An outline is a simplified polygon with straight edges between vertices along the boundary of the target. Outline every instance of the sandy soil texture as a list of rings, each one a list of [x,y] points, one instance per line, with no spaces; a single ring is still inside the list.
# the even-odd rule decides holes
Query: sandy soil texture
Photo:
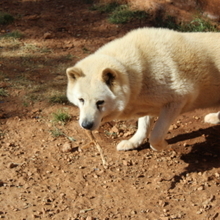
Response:
[[[128,219],[141,220],[169,220],[176,219],[193,220],[197,219],[206,220],[216,220],[220,218],[220,125],[212,126],[203,122],[204,115],[217,109],[198,110],[180,116],[170,128],[167,139],[173,150],[162,152],[152,152],[147,142],[137,150],[125,152],[117,152],[115,146],[120,140],[129,138],[136,131],[136,121],[106,123],[94,135],[102,149],[104,158],[108,164],[107,168],[103,166],[101,154],[94,145],[90,144],[90,139],[78,124],[78,109],[65,101],[54,101],[54,97],[65,96],[66,85],[67,81],[65,73],[65,69],[111,40],[121,36],[131,29],[153,25],[146,20],[134,20],[126,24],[112,24],[107,21],[107,14],[91,10],[91,1],[67,0],[0,0],[0,10],[11,14],[16,18],[12,24],[0,26],[0,141],[0,218],[10,220],[52,219],[57,220],[110,220],[115,219],[124,220]],[[174,14],[188,17],[189,13],[195,13],[195,5],[183,5],[182,1],[165,1],[154,1],[160,3]],[[1,36],[16,31],[23,33],[24,37],[20,39],[6,38]],[[64,122],[55,121],[55,116],[60,113],[65,113],[71,118]],[[194,1],[184,1],[188,3]]]

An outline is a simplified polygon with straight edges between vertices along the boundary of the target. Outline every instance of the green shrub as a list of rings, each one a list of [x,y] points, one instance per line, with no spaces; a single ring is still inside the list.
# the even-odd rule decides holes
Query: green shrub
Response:
[[[108,21],[111,23],[117,24],[121,24],[126,23],[133,19],[142,19],[148,17],[148,13],[144,11],[138,11],[140,10],[134,11],[130,10],[128,5],[122,4],[124,5],[120,5],[120,4],[116,2],[111,2],[113,3],[105,4],[96,4],[94,5],[89,9],[93,10],[97,10],[101,12],[102,13],[107,13],[109,14]]]
[[[10,32],[3,35],[0,37],[6,38],[10,38],[19,39],[25,36],[20,32],[18,31],[13,31],[15,32]]]
[[[109,19],[108,17],[109,22],[116,24],[121,24],[129,22],[130,20],[137,19],[143,19],[148,17],[148,13],[144,11],[138,11],[140,10],[134,11],[130,10],[128,6],[126,5],[120,5],[110,14]]]
[[[0,88],[0,96],[4,97],[8,96],[8,95],[7,91],[3,88]]]
[[[69,120],[70,120],[71,116],[67,113],[61,110],[59,110],[55,113],[53,113],[53,121],[56,122],[60,122],[64,124]]]
[[[187,23],[179,23],[177,22],[175,17],[171,16],[161,16],[157,15],[153,22],[154,24],[154,26],[159,27],[171,29],[183,32],[217,32],[218,30],[216,26],[214,25],[209,21],[198,17],[192,20],[191,22]]]
[[[0,25],[4,25],[9,24],[14,21],[14,17],[13,16],[9,14],[4,12],[0,12]]]
[[[68,100],[66,96],[67,95],[61,94],[58,94],[54,95],[49,98],[49,102],[52,103],[58,103],[62,104],[63,103],[67,103],[68,101]]]
[[[202,18],[197,18],[193,19],[190,23],[186,24],[182,24],[179,28],[180,31],[187,32],[216,32],[218,31],[217,27],[207,20],[206,20]]]

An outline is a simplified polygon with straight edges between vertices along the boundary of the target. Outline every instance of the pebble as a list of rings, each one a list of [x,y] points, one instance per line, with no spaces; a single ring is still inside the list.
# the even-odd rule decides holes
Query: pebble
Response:
[[[94,218],[90,216],[87,216],[86,220],[94,220]]]
[[[127,137],[133,134],[135,132],[129,131],[123,134],[125,135],[122,136]]]
[[[129,163],[125,160],[121,161],[123,162],[123,165],[127,166],[128,164]]]
[[[136,215],[137,213],[138,212],[134,210],[132,211],[131,212],[132,215]]]
[[[19,165],[17,164],[12,162],[8,164],[8,168],[12,169],[13,168],[17,167]]]
[[[197,211],[196,214],[202,214],[203,210],[201,209]]]
[[[119,131],[117,127],[115,126],[113,126],[110,131],[112,133],[118,133]]]
[[[52,34],[48,32],[46,32],[43,36],[44,39],[48,39],[52,38]]]
[[[159,206],[164,207],[165,206],[165,202],[164,202],[161,200],[159,200],[158,204],[159,202]],[[165,208],[164,210],[166,210]]]
[[[132,161],[128,161],[124,160],[122,161],[124,166],[132,166],[133,162],[132,164]]]
[[[71,151],[72,149],[72,144],[69,142],[65,142],[62,147],[61,150],[63,153],[66,153]]]
[[[200,191],[204,190],[204,186],[201,186],[196,189],[199,191]]]
[[[220,176],[220,174],[216,172],[215,175],[216,178],[219,178]]]

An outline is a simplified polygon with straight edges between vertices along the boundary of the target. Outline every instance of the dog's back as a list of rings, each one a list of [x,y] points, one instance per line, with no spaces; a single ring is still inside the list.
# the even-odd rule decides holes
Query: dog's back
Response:
[[[220,103],[220,33],[182,33],[166,29],[148,28],[143,28],[132,31],[123,37],[111,42],[99,49],[96,53],[106,54],[112,56],[120,61],[127,67],[130,76],[131,88],[134,80],[145,85],[137,96],[145,96],[145,100],[153,99],[162,102],[159,98],[168,94],[172,100],[176,94],[177,97],[182,96],[188,96],[187,102],[182,112],[188,111],[197,108],[202,108],[212,106]],[[147,92],[152,97],[146,97]],[[170,101],[165,99],[164,102]],[[135,94],[135,86],[133,90]],[[176,93],[172,95],[168,93]]]

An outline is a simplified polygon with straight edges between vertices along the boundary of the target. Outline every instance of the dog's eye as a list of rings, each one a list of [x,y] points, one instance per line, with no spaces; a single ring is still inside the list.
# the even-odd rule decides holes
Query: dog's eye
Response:
[[[97,101],[96,103],[98,110],[100,107],[100,106],[104,104],[104,100],[99,100],[101,101]]]
[[[83,98],[79,98],[79,100],[83,105],[84,103],[84,99]]]

